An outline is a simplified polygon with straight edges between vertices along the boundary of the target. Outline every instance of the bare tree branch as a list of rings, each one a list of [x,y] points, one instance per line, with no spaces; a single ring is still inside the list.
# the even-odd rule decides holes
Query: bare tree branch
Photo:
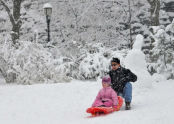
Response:
[[[0,0],[0,2],[4,7],[8,14],[11,22],[13,26],[14,24],[15,26],[15,21],[13,15],[12,16],[11,11],[7,5],[3,0]]]

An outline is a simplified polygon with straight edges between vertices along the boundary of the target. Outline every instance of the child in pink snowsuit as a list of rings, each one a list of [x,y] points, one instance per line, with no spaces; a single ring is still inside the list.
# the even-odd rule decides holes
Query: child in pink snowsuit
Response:
[[[111,78],[108,76],[106,76],[102,78],[102,85],[103,87],[99,92],[93,104],[92,103],[92,107],[112,107],[116,108],[118,103],[118,99],[117,94],[111,87],[110,84],[111,86]]]

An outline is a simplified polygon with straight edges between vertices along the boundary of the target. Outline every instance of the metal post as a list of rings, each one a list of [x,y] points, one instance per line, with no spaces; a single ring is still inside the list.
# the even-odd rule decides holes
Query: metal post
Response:
[[[47,42],[50,42],[50,23],[52,11],[52,7],[51,4],[47,3],[45,5],[44,3],[43,9],[44,7],[44,12],[46,16],[47,28],[48,37]]]
[[[50,42],[50,19],[48,15],[46,16],[47,24],[47,29],[48,37],[47,42]]]

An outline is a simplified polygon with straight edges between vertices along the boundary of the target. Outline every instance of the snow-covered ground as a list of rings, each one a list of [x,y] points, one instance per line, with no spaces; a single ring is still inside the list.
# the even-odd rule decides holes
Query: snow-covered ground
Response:
[[[174,107],[173,109],[174,101],[174,96],[173,91],[174,83],[172,80],[166,81],[154,82],[152,89],[140,89],[138,83],[133,83],[134,90],[133,91],[133,95],[132,110],[128,111],[124,110],[124,104],[120,111],[105,116],[93,118],[86,118],[90,115],[84,111],[89,107],[90,107],[98,92],[101,87],[100,80],[96,81],[78,81],[74,80],[70,83],[47,84],[25,85],[8,85],[0,84],[0,123],[3,124],[57,124],[55,123],[64,124],[107,124],[169,124],[173,124],[174,122],[173,113],[174,115]]]

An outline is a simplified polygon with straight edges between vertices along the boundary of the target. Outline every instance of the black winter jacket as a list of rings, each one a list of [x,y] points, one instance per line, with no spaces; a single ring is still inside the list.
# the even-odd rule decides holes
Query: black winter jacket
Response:
[[[120,66],[117,70],[113,70],[109,71],[109,74],[111,78],[111,87],[118,93],[123,93],[123,88],[124,88],[126,83],[129,82],[135,82],[137,80],[137,76],[128,69],[124,68]]]

